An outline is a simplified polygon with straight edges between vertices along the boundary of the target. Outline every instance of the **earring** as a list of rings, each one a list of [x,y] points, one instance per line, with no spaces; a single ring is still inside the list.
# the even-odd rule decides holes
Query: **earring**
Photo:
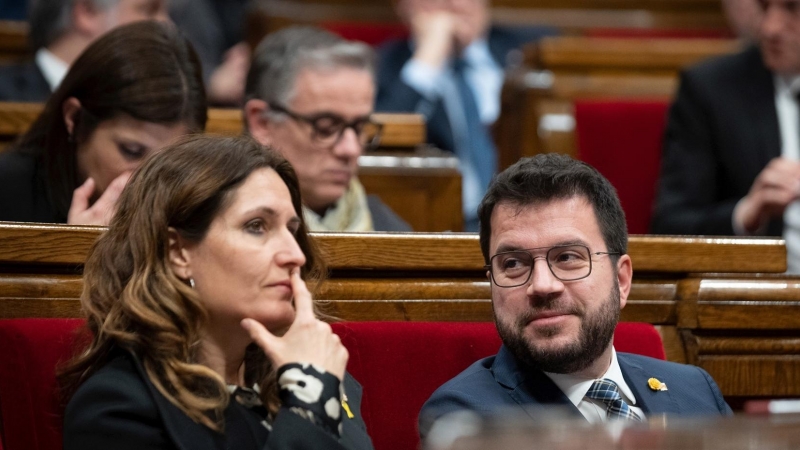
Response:
[[[189,278],[189,284],[192,289],[195,289],[195,282],[193,278]]]

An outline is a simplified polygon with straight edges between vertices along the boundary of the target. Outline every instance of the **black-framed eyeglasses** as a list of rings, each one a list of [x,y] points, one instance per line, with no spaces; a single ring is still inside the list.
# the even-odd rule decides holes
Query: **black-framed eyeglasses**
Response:
[[[536,259],[545,259],[553,276],[562,281],[574,281],[588,277],[592,270],[592,255],[620,255],[620,252],[591,252],[587,246],[580,244],[572,244],[501,252],[491,256],[490,264],[483,267],[490,272],[492,281],[499,287],[508,288],[520,286],[526,284],[530,279],[534,265]],[[535,256],[530,252],[547,249],[544,256]]]
[[[383,125],[373,121],[370,117],[357,119],[349,122],[337,115],[329,113],[324,113],[313,115],[302,115],[294,112],[278,104],[270,103],[270,110],[287,115],[294,120],[308,124],[311,128],[311,140],[320,145],[327,147],[333,147],[340,141],[346,129],[351,128],[355,133],[360,143],[364,149],[369,150],[376,148],[380,142]]]

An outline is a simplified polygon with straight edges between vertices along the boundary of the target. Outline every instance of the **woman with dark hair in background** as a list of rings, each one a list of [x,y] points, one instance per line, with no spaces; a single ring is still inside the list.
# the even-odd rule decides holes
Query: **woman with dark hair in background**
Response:
[[[138,22],[115,29],[94,42],[76,61],[31,128],[7,151],[0,155],[0,220],[106,225],[119,195],[131,173],[144,159],[180,135],[205,130],[207,107],[199,60],[189,42],[171,25],[155,22]]]
[[[318,282],[323,272],[304,222],[297,177],[287,161],[247,137],[192,136],[145,161],[124,189],[109,227],[91,250],[85,266],[82,305],[93,340],[59,377],[68,401],[64,421],[64,450],[122,449],[371,449],[371,442],[360,414],[361,386],[344,371],[349,354],[327,324],[319,320],[304,279]]]

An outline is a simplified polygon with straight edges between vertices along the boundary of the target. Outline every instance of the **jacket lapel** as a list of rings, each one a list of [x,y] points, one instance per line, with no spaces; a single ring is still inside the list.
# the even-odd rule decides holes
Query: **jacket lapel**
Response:
[[[515,359],[508,349],[503,345],[497,355],[491,369],[497,382],[507,390],[509,396],[531,417],[535,419],[536,410],[530,406],[554,405],[562,407],[572,415],[582,417],[580,412],[554,383],[544,373],[539,370],[532,369],[524,372],[518,365]]]
[[[680,408],[669,390],[663,391],[651,390],[648,385],[648,379],[653,378],[661,379],[663,375],[645,370],[642,366],[632,361],[623,353],[617,353],[618,360],[623,377],[628,386],[632,391],[637,401],[637,405],[648,415],[655,414],[676,414],[680,413]]]

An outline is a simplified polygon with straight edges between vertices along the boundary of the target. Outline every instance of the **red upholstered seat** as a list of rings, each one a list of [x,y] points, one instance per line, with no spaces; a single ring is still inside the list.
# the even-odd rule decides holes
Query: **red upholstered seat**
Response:
[[[406,39],[409,35],[409,30],[405,25],[398,23],[381,23],[359,22],[337,21],[329,21],[320,23],[321,27],[336,34],[348,40],[360,41],[376,47],[390,40],[399,39]]]
[[[606,177],[616,189],[626,216],[629,234],[644,234],[648,232],[657,182],[659,174],[661,149],[668,105],[667,101],[575,101],[575,115],[578,158],[590,164]]]
[[[418,448],[416,424],[417,415],[423,403],[436,388],[478,359],[495,353],[499,349],[500,340],[492,323],[354,322],[332,325],[350,352],[349,370],[364,386],[362,412],[377,450],[404,450]],[[61,448],[61,430],[54,375],[56,364],[72,356],[77,328],[84,322],[80,319],[16,319],[0,321],[0,402],[5,450],[56,450]],[[651,324],[620,323],[615,334],[615,347],[620,351],[637,353],[664,359],[664,351],[660,336]]]

